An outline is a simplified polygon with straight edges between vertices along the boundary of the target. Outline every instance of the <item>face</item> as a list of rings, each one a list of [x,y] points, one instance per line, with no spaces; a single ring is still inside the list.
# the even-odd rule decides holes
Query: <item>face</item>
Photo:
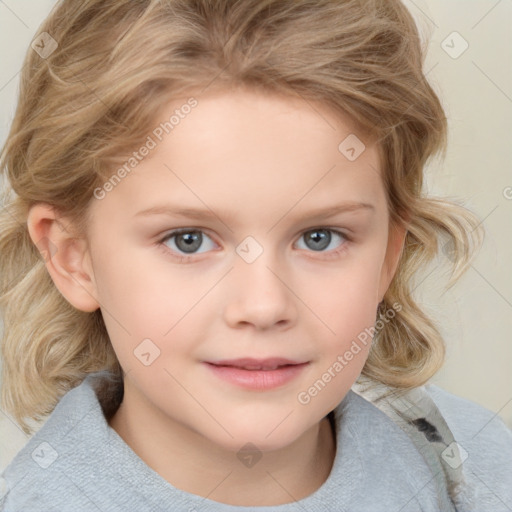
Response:
[[[376,309],[392,277],[394,256],[388,239],[389,219],[376,146],[351,150],[358,132],[324,108],[297,99],[239,90],[202,96],[170,133],[149,134],[156,145],[126,176],[92,202],[88,233],[91,280],[114,349],[125,372],[125,392],[140,405],[146,422],[153,419],[194,432],[227,449],[238,449],[249,441],[263,451],[287,446],[315,425],[342,400],[364,366],[371,343],[358,341],[358,336],[375,323]],[[185,99],[166,105],[156,126],[184,104]]]

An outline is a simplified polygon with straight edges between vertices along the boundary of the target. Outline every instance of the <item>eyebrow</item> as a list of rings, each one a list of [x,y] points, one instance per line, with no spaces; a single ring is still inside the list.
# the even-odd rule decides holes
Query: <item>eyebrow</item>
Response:
[[[201,220],[206,219],[221,218],[235,218],[237,212],[220,212],[218,214],[211,210],[207,209],[197,209],[185,207],[174,207],[171,205],[159,205],[137,212],[133,217],[146,217],[156,215],[165,215],[173,217],[178,217]],[[314,209],[303,213],[300,217],[305,218],[329,218],[341,213],[346,213],[358,211],[376,211],[373,204],[362,202],[348,202],[331,206]],[[284,215],[288,215],[290,210]]]

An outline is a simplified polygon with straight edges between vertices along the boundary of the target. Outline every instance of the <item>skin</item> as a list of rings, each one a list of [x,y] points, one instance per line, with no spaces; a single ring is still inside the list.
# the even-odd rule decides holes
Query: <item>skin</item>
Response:
[[[322,104],[313,105],[297,98],[240,89],[226,93],[218,91],[198,97],[198,106],[124,179],[101,200],[92,199],[90,223],[83,237],[71,238],[72,225],[47,204],[36,204],[29,212],[28,229],[34,243],[50,239],[57,250],[47,262],[48,271],[63,296],[75,307],[86,312],[100,308],[113,346],[125,373],[125,399],[109,424],[141,459],[175,487],[231,505],[277,505],[300,499],[317,490],[329,476],[335,454],[335,440],[326,417],[343,399],[365,365],[369,343],[307,404],[299,403],[297,395],[311,387],[363,331],[375,323],[376,311],[396,270],[404,240],[404,230],[390,227],[377,147],[366,141],[366,150],[354,161],[350,161],[337,149],[342,140],[356,132],[348,121],[334,116]],[[202,362],[206,360],[277,357],[310,362],[297,378],[278,388],[264,391],[246,390],[219,379]],[[183,262],[176,238],[159,242],[177,228],[201,229],[204,243]],[[194,219],[167,215],[135,216],[138,212],[164,203],[214,212],[213,218]],[[312,218],[309,211],[342,203],[363,201],[374,207]],[[247,236],[253,237],[264,251],[253,263],[248,263],[234,251]],[[148,337],[161,353],[149,366],[143,365],[133,352]],[[245,467],[236,454],[249,441],[263,454],[253,467]],[[317,251],[307,231],[316,228],[335,230],[327,247]],[[186,101],[180,98],[162,108],[161,122]]]

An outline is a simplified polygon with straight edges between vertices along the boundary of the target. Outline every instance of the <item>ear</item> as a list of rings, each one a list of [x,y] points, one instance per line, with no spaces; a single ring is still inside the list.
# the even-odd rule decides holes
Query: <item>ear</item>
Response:
[[[390,224],[388,235],[388,243],[384,262],[381,273],[381,279],[379,289],[379,304],[383,299],[385,294],[389,287],[398,267],[403,250],[407,230],[405,226]]]
[[[60,217],[55,209],[46,203],[37,203],[30,208],[27,219],[28,232],[33,242],[41,253],[46,264],[47,269],[54,283],[60,292],[70,304],[81,311],[90,312],[95,311],[100,306],[96,296],[96,288],[86,240],[74,235],[73,225],[64,218]]]

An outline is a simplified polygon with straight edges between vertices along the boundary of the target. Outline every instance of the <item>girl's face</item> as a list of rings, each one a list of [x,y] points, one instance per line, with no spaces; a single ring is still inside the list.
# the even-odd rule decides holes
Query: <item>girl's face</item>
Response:
[[[323,107],[295,99],[241,90],[200,96],[194,108],[182,108],[188,100],[175,101],[163,108],[144,150],[138,150],[129,173],[98,191],[91,207],[88,257],[93,295],[102,312],[112,344],[125,373],[125,398],[140,407],[140,421],[149,424],[153,421],[194,432],[223,447],[236,450],[250,442],[263,451],[286,446],[313,427],[342,400],[362,370],[370,347],[369,329],[375,324],[376,310],[394,273],[402,242],[393,230],[388,241],[389,221],[377,150],[345,124]],[[162,128],[174,113],[174,124]]]

